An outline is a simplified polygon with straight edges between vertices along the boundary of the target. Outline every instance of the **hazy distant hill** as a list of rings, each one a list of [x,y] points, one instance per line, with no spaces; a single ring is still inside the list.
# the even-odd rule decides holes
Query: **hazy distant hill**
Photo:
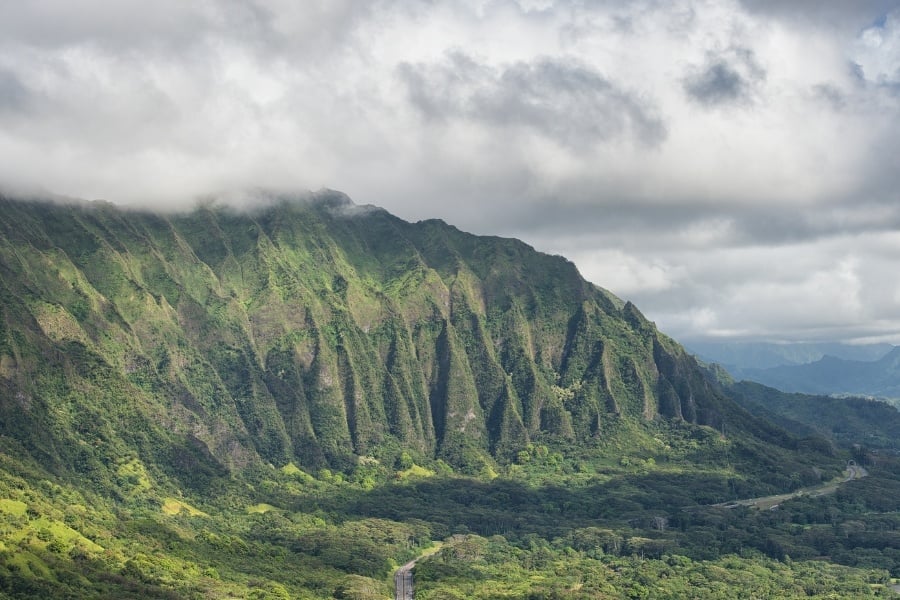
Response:
[[[857,395],[887,398],[900,398],[900,347],[896,347],[880,359],[872,361],[848,360],[831,356],[826,356],[819,360],[808,364],[787,366],[780,366],[767,369],[745,369],[738,372],[735,377],[759,382],[784,391],[814,394],[845,395]]]
[[[889,344],[856,345],[836,343],[802,343],[782,344],[759,342],[714,342],[693,341],[685,343],[688,350],[705,362],[721,364],[739,379],[747,369],[767,369],[784,365],[800,365],[815,362],[827,356],[831,356],[847,360],[864,361],[874,361],[883,357],[895,347]]]

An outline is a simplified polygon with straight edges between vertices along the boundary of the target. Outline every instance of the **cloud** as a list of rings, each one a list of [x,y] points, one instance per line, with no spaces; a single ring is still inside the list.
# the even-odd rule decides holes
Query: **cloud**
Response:
[[[745,95],[746,82],[740,74],[726,63],[720,61],[709,66],[703,71],[685,80],[685,90],[695,99],[705,104],[716,104],[739,99]]]
[[[827,27],[847,31],[854,35],[861,29],[870,25],[881,18],[887,13],[897,8],[896,0],[855,0],[851,3],[844,0],[793,0],[789,2],[778,0],[740,0],[740,4],[751,13],[782,19],[815,27]]]
[[[6,70],[0,70],[0,111],[11,111],[15,112],[23,110],[27,107],[29,98],[29,93],[16,74]]]
[[[533,131],[559,144],[576,150],[612,140],[630,139],[647,146],[657,145],[665,139],[665,125],[648,104],[604,77],[598,72],[572,58],[540,58],[531,62],[519,62],[498,68],[479,63],[465,54],[453,52],[440,64],[402,64],[399,68],[400,76],[407,88],[411,102],[428,119],[442,121],[461,119],[478,122],[486,126]]]
[[[18,44],[52,50],[72,45],[91,44],[122,52],[128,52],[151,46],[161,49],[166,46],[181,48],[192,44],[199,34],[204,35],[216,23],[216,12],[211,4],[180,2],[176,0],[165,0],[149,3],[132,0],[123,0],[113,3],[96,0],[81,0],[77,2],[60,2],[53,0],[34,0],[25,3],[7,2],[0,4],[0,35],[6,44]]]
[[[875,83],[894,87],[896,92],[900,82],[900,7],[892,12],[887,14],[876,23],[865,29],[859,37],[855,46],[855,55],[856,63],[860,69],[862,77]]]
[[[765,71],[757,65],[752,51],[747,49],[734,49],[728,52],[711,54],[706,65],[686,77],[683,83],[685,91],[693,100],[708,106],[751,101],[755,86],[765,78]]]
[[[728,338],[763,340],[823,341],[836,339],[857,340],[880,335],[894,335],[900,323],[895,310],[898,288],[880,280],[889,261],[898,258],[895,245],[890,260],[875,246],[887,242],[896,243],[896,234],[877,235],[878,242],[847,236],[816,243],[799,243],[781,246],[751,246],[719,249],[713,254],[695,249],[675,250],[662,262],[642,264],[625,252],[623,258],[607,261],[601,252],[569,253],[587,273],[627,288],[632,299],[662,327],[682,340]]]
[[[638,2],[555,0],[309,0],[210,0],[198,3],[36,0],[0,3],[0,187],[45,189],[67,195],[170,207],[191,206],[197,196],[254,188],[292,190],[337,188],[359,203],[380,205],[409,220],[437,217],[474,232],[511,235],[573,259],[590,279],[631,299],[675,336],[900,337],[900,324],[891,314],[900,290],[893,286],[900,215],[900,102],[900,14],[895,1],[653,0]]]

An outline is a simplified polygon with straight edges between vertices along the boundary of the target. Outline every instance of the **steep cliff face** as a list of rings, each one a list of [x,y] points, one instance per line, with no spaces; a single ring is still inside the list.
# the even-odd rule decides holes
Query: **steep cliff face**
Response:
[[[437,220],[409,224],[377,208],[357,207],[342,195],[330,191],[306,198],[273,200],[266,208],[246,213],[211,206],[173,215],[125,211],[103,203],[55,205],[0,199],[0,411],[2,434],[51,464],[88,471],[114,447],[120,454],[147,453],[196,476],[233,470],[258,461],[342,467],[386,444],[397,444],[466,469],[476,469],[479,456],[491,455],[503,462],[533,439],[556,438],[581,443],[606,435],[611,422],[669,419],[719,427],[736,408],[712,389],[682,348],[658,332],[635,308],[585,281],[565,258],[543,255],[517,240],[471,236]]]

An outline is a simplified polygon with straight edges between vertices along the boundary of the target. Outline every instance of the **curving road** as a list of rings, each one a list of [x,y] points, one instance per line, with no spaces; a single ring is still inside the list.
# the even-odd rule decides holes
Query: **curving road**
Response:
[[[856,464],[852,464],[847,466],[847,471],[848,475],[845,481],[850,481],[854,479],[857,479],[868,476],[868,471],[864,468]]]
[[[845,472],[845,478],[814,486],[799,489],[794,492],[763,497],[729,501],[715,504],[713,506],[731,509],[740,506],[746,506],[770,510],[776,508],[784,501],[804,495],[814,497],[834,493],[841,484],[868,476],[868,471],[864,468],[855,464],[849,464]]]

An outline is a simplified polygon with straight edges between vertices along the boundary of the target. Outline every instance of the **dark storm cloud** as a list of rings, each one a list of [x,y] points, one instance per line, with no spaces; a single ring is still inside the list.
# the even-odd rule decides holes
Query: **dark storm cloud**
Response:
[[[710,53],[708,61],[703,67],[694,70],[683,80],[683,88],[690,98],[704,105],[711,106],[750,101],[753,96],[755,87],[765,79],[765,72],[757,63],[752,51],[745,49],[735,49],[722,53]]]
[[[666,126],[650,105],[609,80],[598,72],[576,61],[545,58],[530,62],[520,62],[500,68],[482,64],[461,53],[452,53],[444,62],[437,64],[405,64],[400,67],[399,73],[407,88],[410,100],[427,119],[440,120],[464,119],[488,125],[533,130],[568,148],[578,149],[611,140],[631,138],[644,145],[655,146],[666,138]]]

